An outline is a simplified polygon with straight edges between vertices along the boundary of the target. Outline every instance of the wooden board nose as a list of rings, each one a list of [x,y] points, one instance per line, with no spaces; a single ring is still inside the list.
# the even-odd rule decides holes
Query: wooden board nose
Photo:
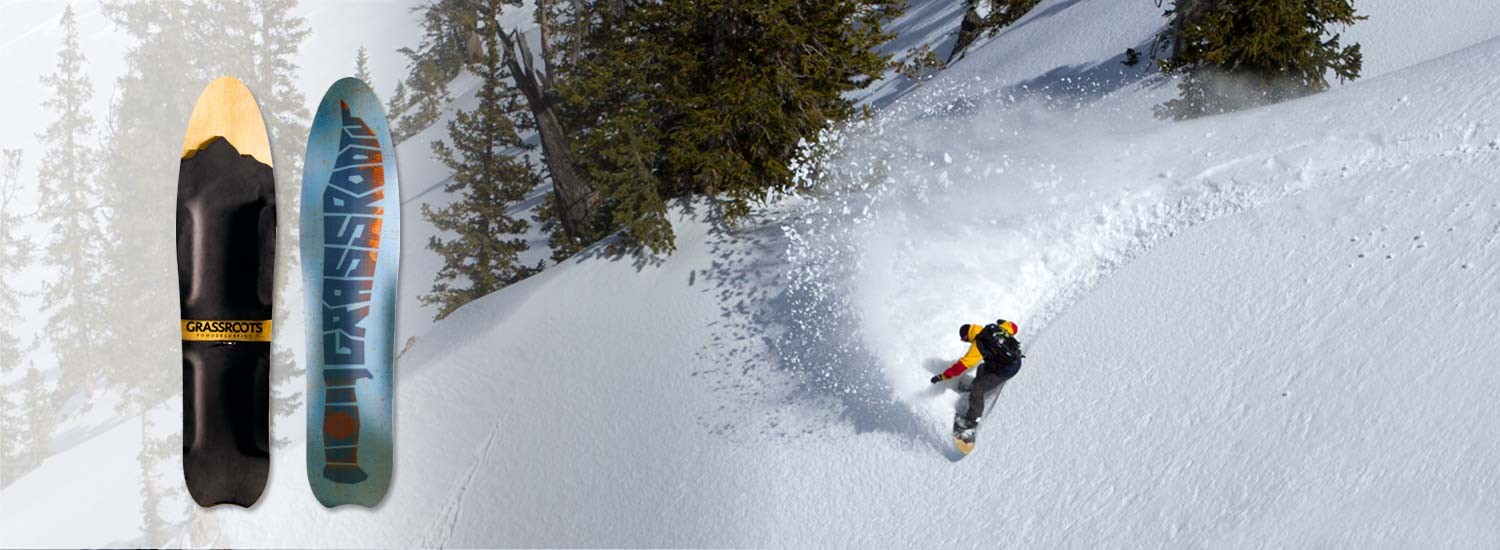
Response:
[[[213,80],[199,96],[189,121],[181,157],[190,158],[220,136],[230,142],[241,154],[251,156],[267,166],[273,166],[267,134],[263,125],[261,113],[250,91],[242,81],[236,78],[226,76]]]

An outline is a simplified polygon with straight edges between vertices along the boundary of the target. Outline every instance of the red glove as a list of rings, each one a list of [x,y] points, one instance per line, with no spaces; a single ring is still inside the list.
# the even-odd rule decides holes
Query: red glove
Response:
[[[960,361],[958,361],[940,374],[942,380],[946,380],[954,378],[964,373],[968,368]]]

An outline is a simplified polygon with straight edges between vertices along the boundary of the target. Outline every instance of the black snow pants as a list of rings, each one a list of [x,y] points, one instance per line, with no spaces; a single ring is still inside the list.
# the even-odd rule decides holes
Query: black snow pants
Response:
[[[1003,385],[1017,373],[1020,367],[1020,360],[1012,364],[1000,366],[995,366],[988,362],[982,363],[972,384],[969,395],[969,405],[964,417],[969,420],[977,423],[984,411],[986,398],[992,391],[998,392]]]

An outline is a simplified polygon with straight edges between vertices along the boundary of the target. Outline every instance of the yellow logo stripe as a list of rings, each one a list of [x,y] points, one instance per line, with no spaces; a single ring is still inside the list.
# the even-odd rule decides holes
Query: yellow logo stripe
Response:
[[[255,342],[270,342],[272,335],[272,320],[181,320],[182,341],[232,341]]]

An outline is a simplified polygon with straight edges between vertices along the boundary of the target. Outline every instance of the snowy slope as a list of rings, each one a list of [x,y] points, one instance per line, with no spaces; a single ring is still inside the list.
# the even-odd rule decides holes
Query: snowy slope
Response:
[[[1495,276],[1500,196],[1487,185],[1500,168],[1498,113],[1486,104],[1497,77],[1476,70],[1500,52],[1499,41],[1436,62],[1306,101],[1135,135],[1131,169],[1119,177],[1139,193],[1063,169],[1065,182],[1094,181],[1092,196],[1111,195],[1097,228],[1058,223],[1021,256],[1073,258],[1071,265],[1126,266],[1053,316],[1031,347],[1032,360],[996,412],[1005,422],[973,456],[954,464],[941,452],[924,405],[951,401],[952,393],[901,395],[896,408],[842,403],[839,388],[783,362],[729,353],[761,346],[733,341],[766,336],[737,323],[739,304],[758,304],[759,285],[733,280],[772,270],[744,256],[777,240],[772,230],[713,237],[699,223],[683,220],[684,250],[658,267],[593,259],[566,265],[463,309],[408,355],[402,419],[447,424],[441,432],[401,430],[403,480],[379,513],[345,512],[357,528],[311,536],[318,545],[353,540],[467,546],[487,544],[752,545],[981,545],[1004,539],[1034,546],[1359,544],[1434,542],[1482,548],[1495,540],[1494,447],[1472,435],[1499,427],[1487,398],[1500,388],[1478,361],[1494,353],[1493,290],[1475,283]],[[856,341],[873,362],[826,365],[858,380],[860,369],[882,368],[920,380],[922,358],[952,356],[950,319],[977,317],[985,307],[1016,309],[1028,331],[1026,298],[963,310],[978,290],[919,271],[908,302],[880,294],[858,305],[899,310],[913,301],[943,302],[949,315],[930,324],[906,317],[914,358]],[[317,506],[287,489],[235,522],[227,538],[282,544],[310,536],[259,537],[290,508]],[[1451,78],[1440,102],[1401,101],[1415,85]],[[1200,141],[1184,155],[1164,145],[1228,126],[1245,130]],[[1446,182],[1441,194],[1414,190],[1426,173]],[[1342,121],[1333,132],[1295,122],[1308,119]],[[867,259],[868,265],[911,265],[915,257]],[[919,200],[900,204],[909,220],[927,212]],[[897,224],[930,244],[943,239]],[[950,212],[959,204],[936,200],[933,209]],[[1378,109],[1388,115],[1375,120],[1354,116]],[[923,255],[946,257],[947,249],[929,246]],[[1058,215],[1073,202],[1035,215]]]
[[[1229,547],[1495,547],[1500,544],[1500,488],[1493,473],[1500,464],[1500,445],[1491,435],[1500,425],[1500,377],[1493,369],[1500,320],[1495,307],[1500,261],[1500,198],[1493,190],[1500,148],[1480,143],[1409,160],[1379,175],[1362,173],[1291,199],[1218,221],[1166,242],[1113,276],[1053,324],[1033,355],[1047,355],[1048,368],[1030,372],[1024,387],[1036,395],[1004,408],[1019,423],[1067,427],[1050,433],[1022,427],[1015,437],[1040,462],[1077,472],[1073,489],[1116,493],[1126,507],[1093,506],[1084,514],[1116,529],[1097,539]]]
[[[1155,30],[1142,15],[1124,35],[1091,32],[1066,54],[1008,44],[1005,33],[840,138],[843,147],[818,195],[785,199],[743,228],[722,232],[681,210],[678,254],[652,265],[587,253],[462,309],[429,330],[400,362],[395,484],[381,508],[324,511],[305,488],[298,421],[277,423],[276,433],[295,442],[275,453],[271,486],[255,509],[210,509],[214,544],[241,546],[992,546],[1067,547],[1496,546],[1500,541],[1496,480],[1499,377],[1486,368],[1498,352],[1500,251],[1500,74],[1500,29],[1468,49],[1392,28],[1364,40],[1413,54],[1412,63],[1319,96],[1228,116],[1166,125],[1129,109],[1161,98],[1161,86],[1139,79],[1066,103],[1014,85],[1064,67],[1108,66],[1123,47]],[[104,454],[133,462],[135,440],[125,424],[56,458],[0,494],[0,532],[5,546],[100,544],[133,540],[128,525],[66,530],[57,519],[77,511],[51,492],[76,483],[108,495],[85,514],[136,518],[135,481]],[[974,455],[954,463],[943,434],[956,393],[926,386],[926,377],[962,352],[952,327],[999,315],[1019,320],[1029,362],[1002,397]],[[1044,1],[1027,31],[1050,37],[1124,4],[1105,0]],[[1477,15],[1438,7],[1419,15],[1473,21]]]
[[[1410,66],[1493,38],[1500,27],[1500,10],[1487,0],[1444,0],[1437,2],[1410,2],[1399,0],[1362,0],[1354,4],[1359,13],[1369,18],[1343,33],[1344,43],[1361,43],[1364,56],[1363,76],[1375,76]]]

